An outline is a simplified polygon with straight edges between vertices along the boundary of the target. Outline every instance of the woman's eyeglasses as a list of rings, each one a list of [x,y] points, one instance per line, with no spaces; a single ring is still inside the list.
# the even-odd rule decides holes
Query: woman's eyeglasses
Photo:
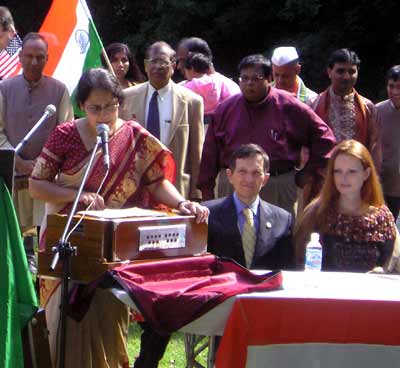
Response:
[[[116,111],[119,106],[119,103],[113,103],[115,104],[104,105],[106,106],[94,105],[89,105],[85,107],[86,111],[92,114],[97,115],[101,114],[101,112],[108,113],[112,113]]]

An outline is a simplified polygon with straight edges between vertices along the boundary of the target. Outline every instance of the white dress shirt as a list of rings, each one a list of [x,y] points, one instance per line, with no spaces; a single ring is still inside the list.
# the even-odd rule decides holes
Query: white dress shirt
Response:
[[[157,99],[159,112],[160,124],[160,140],[163,144],[167,145],[169,141],[169,136],[172,117],[172,83],[171,79],[168,84],[161,89],[157,90],[158,94]],[[146,128],[147,126],[148,115],[149,109],[149,104],[153,94],[156,89],[150,84],[149,85],[146,103]]]

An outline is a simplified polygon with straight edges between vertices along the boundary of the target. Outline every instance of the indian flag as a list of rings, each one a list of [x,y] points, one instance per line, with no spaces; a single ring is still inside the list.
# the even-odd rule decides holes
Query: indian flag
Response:
[[[101,40],[98,34],[85,0],[53,0],[52,4],[46,17],[39,31],[46,39],[49,44],[49,59],[43,74],[51,76],[63,82],[67,87],[71,96],[72,96],[83,71],[95,67],[101,67],[101,61],[100,57],[103,47]],[[76,114],[80,115],[75,106],[74,105]]]

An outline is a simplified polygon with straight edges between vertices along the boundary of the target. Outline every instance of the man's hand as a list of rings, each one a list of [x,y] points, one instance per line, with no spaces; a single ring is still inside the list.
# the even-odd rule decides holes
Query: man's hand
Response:
[[[19,155],[16,155],[15,158],[15,168],[17,173],[20,174],[30,176],[31,173],[35,164],[35,160],[26,160],[22,159]]]

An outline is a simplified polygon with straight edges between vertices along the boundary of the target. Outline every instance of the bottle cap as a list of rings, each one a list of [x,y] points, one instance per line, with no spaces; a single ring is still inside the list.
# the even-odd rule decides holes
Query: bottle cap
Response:
[[[320,237],[319,234],[314,232],[315,233],[311,233],[311,241],[314,242],[319,242]]]

